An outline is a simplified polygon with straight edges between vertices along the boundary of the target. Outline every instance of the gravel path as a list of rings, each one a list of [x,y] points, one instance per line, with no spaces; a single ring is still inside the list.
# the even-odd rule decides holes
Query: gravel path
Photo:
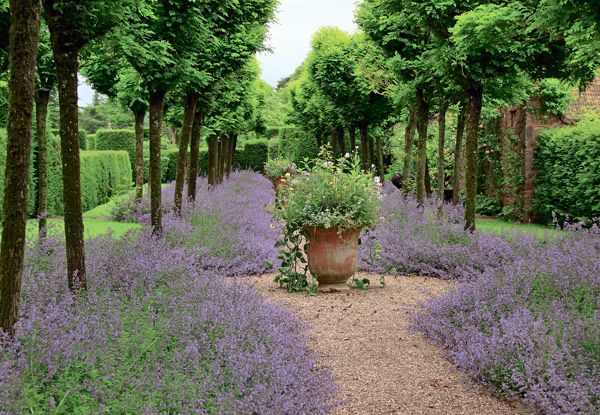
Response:
[[[294,309],[302,319],[311,324],[311,343],[325,365],[333,368],[334,375],[340,387],[341,399],[349,402],[337,411],[336,415],[420,414],[463,415],[528,414],[527,410],[496,399],[465,380],[449,361],[445,360],[440,354],[439,349],[430,343],[422,335],[409,332],[409,311],[428,296],[440,295],[455,283],[432,278],[412,277],[387,277],[385,288],[366,291],[352,290],[346,293],[324,294],[314,297],[303,294],[288,294],[285,290],[276,288],[272,275],[251,278],[252,283],[270,300],[282,303]],[[371,278],[374,284],[378,283],[378,278]]]

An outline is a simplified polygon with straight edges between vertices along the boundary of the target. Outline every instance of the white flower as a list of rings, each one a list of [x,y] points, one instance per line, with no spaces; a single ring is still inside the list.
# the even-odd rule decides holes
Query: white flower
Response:
[[[373,164],[372,163],[371,168],[375,168],[375,165]]]
[[[348,154],[347,152],[344,156],[345,158],[349,158],[350,156],[349,152]]]

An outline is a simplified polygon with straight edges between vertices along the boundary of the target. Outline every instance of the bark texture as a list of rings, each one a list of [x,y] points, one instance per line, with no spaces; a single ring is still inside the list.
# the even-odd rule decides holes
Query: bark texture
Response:
[[[336,136],[337,135],[339,150],[339,154],[340,156],[344,156],[346,152],[345,132],[343,127],[338,127]]]
[[[469,90],[470,94],[467,111],[466,128],[466,189],[465,212],[465,221],[466,219],[465,229],[471,231],[475,231],[475,209],[477,189],[478,138],[480,120],[482,105],[483,90],[481,86],[473,84]]]
[[[161,173],[161,138],[160,138],[164,113],[165,91],[150,91],[149,97],[150,99],[150,185],[151,207],[151,223],[154,236],[162,236],[162,208],[161,185],[162,180]]]
[[[456,137],[454,152],[453,177],[452,190],[453,191],[452,198],[453,204],[458,204],[459,200],[459,196],[461,188],[460,184],[461,180],[460,179],[462,174],[461,168],[463,165],[462,155],[463,139],[465,127],[466,105],[461,103],[459,115],[458,114]]]
[[[412,157],[414,138],[415,127],[417,123],[417,110],[414,106],[410,112],[409,119],[405,129],[405,133],[404,154],[403,175],[404,179],[409,178],[412,168]]]
[[[437,171],[438,180],[437,184],[437,190],[438,196],[441,200],[443,205],[445,185],[445,140],[446,120],[446,116],[448,105],[444,103],[440,106],[438,118],[438,148]]]
[[[203,113],[197,109],[195,113],[194,118],[191,135],[190,156],[190,162],[188,174],[188,197],[190,201],[195,201],[196,195],[196,187],[198,172],[199,153],[200,143],[203,121]]]
[[[66,243],[67,265],[69,288],[73,291],[86,290],[86,274],[85,263],[83,214],[81,196],[80,163],[80,149],[78,125],[78,51],[70,51],[63,53],[55,53],[54,58],[56,63],[57,71],[60,106],[60,126],[64,203],[64,216]]]
[[[37,213],[40,238],[45,238],[47,234],[48,187],[48,169],[47,146],[47,129],[46,125],[49,95],[49,91],[38,89],[35,96],[36,106],[36,133],[38,142],[37,155],[37,174],[38,178],[37,199]]]
[[[213,187],[218,183],[216,178],[218,173],[217,167],[218,157],[218,138],[213,134],[208,140],[208,182],[209,188]]]
[[[23,270],[27,208],[28,185],[35,83],[35,73],[39,35],[41,4],[39,0],[10,0],[11,24],[9,32],[9,57],[10,61],[9,94],[9,110],[7,127],[8,135],[3,207],[3,229],[0,250],[0,329],[14,336],[14,325],[18,319],[22,274]]]
[[[416,188],[416,195],[419,202],[423,202],[425,195],[425,185],[426,163],[427,163],[426,156],[427,133],[428,127],[428,111],[429,107],[427,102],[425,99],[423,90],[419,88],[417,92],[418,122],[418,158],[417,165]]]
[[[174,214],[178,216],[181,212],[183,201],[183,188],[184,190],[188,146],[189,146],[195,113],[196,106],[198,99],[198,95],[195,93],[188,93],[186,96],[182,132],[179,139],[179,149],[174,200]]]
[[[146,111],[134,111],[135,121],[135,134],[136,138],[135,155],[135,183],[136,191],[135,200],[137,204],[141,203],[143,195],[144,173],[143,147],[144,135],[144,122]]]

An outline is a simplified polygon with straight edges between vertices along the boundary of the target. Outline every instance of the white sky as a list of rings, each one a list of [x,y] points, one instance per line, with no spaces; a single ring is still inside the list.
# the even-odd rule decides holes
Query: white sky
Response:
[[[356,0],[280,0],[277,23],[272,24],[266,44],[272,49],[273,53],[260,53],[259,58],[263,71],[262,78],[274,86],[282,78],[291,74],[302,62],[310,50],[310,45],[313,34],[320,28],[324,26],[337,26],[344,30],[351,32],[357,28],[354,22],[354,13]]]
[[[357,30],[354,21],[354,13],[356,0],[280,0],[277,22],[272,24],[266,44],[273,51],[261,53],[258,57],[262,68],[262,78],[275,87],[280,79],[291,74],[302,62],[310,50],[310,45],[312,37],[317,30],[324,26],[336,26],[350,32]],[[92,102],[92,90],[80,77],[79,98],[79,106],[84,106]]]

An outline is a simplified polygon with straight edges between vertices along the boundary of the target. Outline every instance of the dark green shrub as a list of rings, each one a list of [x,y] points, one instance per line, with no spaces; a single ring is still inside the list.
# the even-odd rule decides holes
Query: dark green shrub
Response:
[[[268,157],[274,159],[279,157],[279,140],[276,136],[275,138],[271,138],[268,143]]]
[[[538,172],[535,198],[536,216],[542,223],[550,223],[553,219],[552,212],[556,212],[559,222],[567,217],[571,220],[584,221],[591,218],[600,217],[600,120],[596,118],[586,118],[574,126],[557,129],[550,129],[542,132],[539,137],[539,147],[536,160],[536,167]]]
[[[264,164],[268,158],[268,142],[265,140],[250,140],[245,142],[245,144],[241,149],[240,153],[234,156],[234,166],[243,169],[251,169],[255,171],[262,171]]]
[[[306,159],[315,159],[318,155],[319,150],[315,137],[295,127],[289,126],[279,128],[280,130],[278,152],[278,156],[287,158],[299,165]]]
[[[495,216],[499,215],[502,211],[502,207],[499,198],[490,197],[485,195],[476,195],[476,212],[481,215],[490,216]]]

